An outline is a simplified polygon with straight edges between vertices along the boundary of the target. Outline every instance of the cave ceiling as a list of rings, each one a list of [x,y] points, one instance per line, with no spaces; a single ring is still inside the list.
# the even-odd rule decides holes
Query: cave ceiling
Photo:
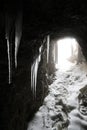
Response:
[[[61,30],[67,30],[67,32],[69,31],[77,33],[75,34],[79,33],[82,37],[83,36],[86,34],[87,30],[87,6],[86,1],[80,0],[26,0],[22,1],[18,0],[20,1],[10,1],[4,2],[3,7],[1,4],[0,7],[1,5],[0,11],[1,9],[1,17],[3,20],[1,20],[1,24],[2,26],[4,22],[3,22],[4,19],[2,14],[4,13],[5,15],[8,14],[9,14],[10,17],[17,16],[15,15],[19,12],[22,12],[23,14],[23,34],[27,36],[24,36],[27,38],[37,36],[41,34],[48,33],[54,33],[61,32]]]

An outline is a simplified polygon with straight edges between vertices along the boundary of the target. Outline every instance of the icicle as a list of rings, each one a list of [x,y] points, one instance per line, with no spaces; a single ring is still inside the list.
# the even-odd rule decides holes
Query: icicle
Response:
[[[17,57],[18,47],[17,42],[17,38],[15,38],[15,66],[17,69]]]
[[[39,60],[37,58],[35,66],[35,89],[34,87],[35,91],[35,99],[36,97],[36,91],[37,79],[37,74],[38,70]]]
[[[55,43],[55,64],[58,64],[58,45],[59,44]]]
[[[20,42],[20,37],[19,39],[16,35],[15,40],[15,66],[17,69],[17,58],[18,50]]]
[[[54,64],[55,62],[55,58],[56,60],[55,56],[56,58],[55,53],[55,43],[54,46]]]
[[[42,47],[44,46],[40,45],[42,46],[39,48],[39,63],[41,60],[41,55]]]
[[[20,11],[19,13],[16,20],[15,27],[15,66],[17,69],[17,56],[19,47],[22,34],[22,13]]]
[[[49,61],[49,46],[50,38],[48,34],[47,39],[47,64]]]
[[[38,58],[36,58],[32,66],[31,67],[31,88],[33,92],[33,95],[36,96],[36,90],[37,78],[38,65]]]
[[[39,49],[39,53],[41,53],[43,45],[41,45],[41,47]]]
[[[39,55],[38,56],[33,63],[31,67],[31,88],[34,96],[36,99],[36,91],[37,81],[37,77],[39,64],[41,60],[41,57],[42,45],[39,49]]]
[[[33,96],[34,94],[34,90],[35,78],[35,62],[33,63],[32,74],[32,78],[33,78],[32,82],[32,86]]]
[[[11,64],[12,60],[11,62],[12,58],[11,60],[11,49],[10,51],[11,47],[9,44],[9,42],[8,38],[6,38],[7,40],[7,47],[8,59],[8,64],[9,76],[9,84],[11,84],[12,80],[12,71],[11,66],[12,68]]]
[[[33,69],[34,63],[31,67],[31,88],[33,91]]]

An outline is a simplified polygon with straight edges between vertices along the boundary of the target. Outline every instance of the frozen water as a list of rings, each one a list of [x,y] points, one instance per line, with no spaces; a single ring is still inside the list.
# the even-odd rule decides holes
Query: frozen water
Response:
[[[11,69],[11,61],[12,63],[11,58],[11,54],[10,49],[9,40],[7,38],[7,47],[8,59],[8,64],[9,76],[9,85],[11,82],[12,77],[11,72],[12,74]]]
[[[47,64],[49,61],[49,48],[50,36],[48,34],[47,39]]]
[[[41,55],[42,45],[39,49],[39,54],[36,58],[31,66],[31,88],[33,92],[33,95],[36,99],[36,92],[37,78],[38,70],[39,64],[41,60]]]

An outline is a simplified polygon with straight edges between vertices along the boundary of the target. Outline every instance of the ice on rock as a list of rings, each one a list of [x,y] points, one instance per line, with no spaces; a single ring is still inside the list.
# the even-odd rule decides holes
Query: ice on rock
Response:
[[[31,88],[33,92],[33,96],[36,98],[36,94],[37,80],[38,70],[39,64],[41,60],[41,57],[42,45],[39,49],[39,54],[36,58],[31,66]]]

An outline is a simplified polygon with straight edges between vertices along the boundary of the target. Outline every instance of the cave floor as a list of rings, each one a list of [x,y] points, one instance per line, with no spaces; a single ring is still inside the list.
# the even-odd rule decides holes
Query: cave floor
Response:
[[[45,98],[43,104],[35,115],[33,119],[29,122],[27,130],[77,130],[87,130],[87,109],[86,102],[84,106],[83,100],[85,100],[79,95],[84,95],[84,91],[86,92],[87,88],[87,87],[85,87],[87,84],[87,63],[83,63],[81,64],[72,66],[69,70],[64,70],[64,71],[60,69],[55,72],[55,76],[51,85],[49,85],[49,92],[47,96]],[[83,91],[79,91],[83,89],[85,88],[86,89]]]

